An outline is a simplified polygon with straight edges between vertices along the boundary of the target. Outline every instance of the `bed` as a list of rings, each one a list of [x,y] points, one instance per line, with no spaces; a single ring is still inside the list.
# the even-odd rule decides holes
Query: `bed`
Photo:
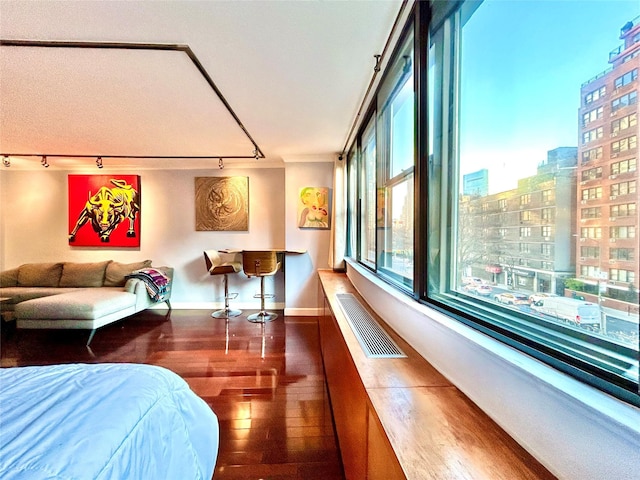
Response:
[[[208,405],[192,391],[184,380],[169,370],[157,366],[129,364],[73,364],[33,367],[0,368],[0,479],[14,480],[167,479],[211,479],[217,458],[219,431],[217,418]]]

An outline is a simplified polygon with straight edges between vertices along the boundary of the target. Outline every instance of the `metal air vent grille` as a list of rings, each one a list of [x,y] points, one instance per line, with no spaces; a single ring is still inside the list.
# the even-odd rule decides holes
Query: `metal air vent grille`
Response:
[[[367,357],[380,358],[405,358],[406,356],[372,316],[367,311],[353,294],[336,294],[337,299],[351,327]]]

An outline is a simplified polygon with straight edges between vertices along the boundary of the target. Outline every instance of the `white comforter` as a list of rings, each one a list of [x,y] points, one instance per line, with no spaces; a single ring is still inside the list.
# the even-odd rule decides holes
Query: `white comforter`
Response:
[[[219,432],[217,418],[207,404],[192,392],[184,380],[169,370],[148,365],[116,364],[81,365],[81,364],[36,367],[0,368],[0,478],[4,480],[41,480],[48,479],[80,480],[101,479],[142,480],[166,480],[211,479],[217,457]]]

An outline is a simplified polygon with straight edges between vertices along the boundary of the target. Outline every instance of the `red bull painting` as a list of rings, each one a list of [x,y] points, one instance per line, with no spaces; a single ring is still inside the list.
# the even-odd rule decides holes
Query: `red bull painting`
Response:
[[[118,247],[140,247],[140,177],[136,175],[68,175],[69,197],[69,246]]]

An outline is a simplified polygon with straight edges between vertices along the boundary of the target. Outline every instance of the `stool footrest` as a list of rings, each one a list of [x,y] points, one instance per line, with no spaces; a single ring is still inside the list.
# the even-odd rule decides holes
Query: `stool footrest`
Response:
[[[275,294],[266,294],[262,295],[260,294],[256,294],[252,297],[255,298],[274,298],[275,296]]]

